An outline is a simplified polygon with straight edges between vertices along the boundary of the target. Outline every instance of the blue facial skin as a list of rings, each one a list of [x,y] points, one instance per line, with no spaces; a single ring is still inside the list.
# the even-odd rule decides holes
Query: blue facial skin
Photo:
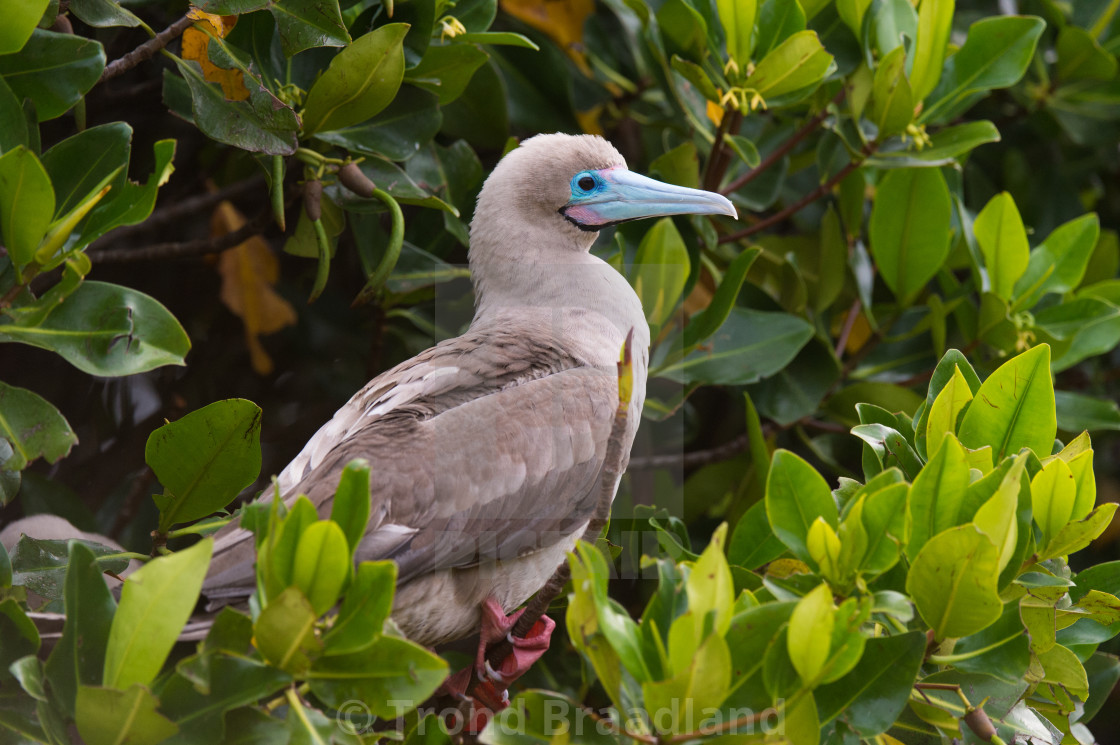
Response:
[[[737,217],[736,210],[730,201],[716,193],[667,184],[632,172],[624,168],[612,168],[579,172],[571,180],[571,196],[569,202],[559,212],[583,230],[598,230],[609,225],[649,217],[685,214],[720,214]]]

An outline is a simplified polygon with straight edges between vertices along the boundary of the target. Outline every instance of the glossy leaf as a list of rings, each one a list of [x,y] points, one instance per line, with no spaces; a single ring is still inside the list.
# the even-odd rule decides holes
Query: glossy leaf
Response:
[[[366,701],[375,716],[392,719],[402,715],[428,698],[444,680],[449,667],[440,657],[418,645],[397,637],[383,636],[371,645],[353,654],[322,657],[314,663],[308,675],[311,691],[328,705],[337,707],[349,700]]]
[[[150,690],[139,684],[133,684],[125,690],[85,686],[79,687],[76,699],[76,721],[78,732],[88,745],[117,745],[125,741],[139,745],[155,745],[177,733],[179,728],[156,709],[159,702]]]
[[[49,175],[35,154],[22,147],[17,147],[0,156],[0,233],[16,268],[20,270],[31,262],[55,212],[55,196]]]
[[[97,564],[102,570],[117,573],[123,571],[128,564],[128,559],[120,557],[119,549],[83,539],[60,540],[38,539],[25,535],[17,542],[11,554],[13,585],[24,586],[44,598],[55,599],[64,597],[64,582],[68,575],[73,561],[73,547],[80,544],[95,555]]]
[[[691,352],[682,359],[652,372],[657,375],[681,382],[701,382],[713,384],[747,384],[768,377],[785,368],[812,336],[812,327],[802,319],[790,314],[759,311],[734,306],[723,324],[702,347]]]
[[[440,105],[447,105],[462,95],[477,69],[486,63],[489,58],[487,53],[472,45],[460,43],[446,46],[434,46],[429,48],[419,65],[408,71],[408,80],[415,85],[438,95]]]
[[[173,58],[191,93],[193,120],[202,132],[213,139],[249,151],[280,155],[290,155],[296,150],[299,121],[294,111],[279,100],[260,83],[246,78],[246,83],[253,83],[248,100],[234,101],[227,100],[219,84],[207,82],[197,62]]]
[[[126,179],[124,183],[114,187],[113,191],[92,210],[88,218],[81,226],[80,236],[74,248],[82,248],[115,227],[140,223],[150,215],[155,205],[158,189],[166,183],[174,170],[172,163],[176,149],[175,140],[160,140],[154,144],[154,168],[147,181],[141,184]]]
[[[33,101],[38,121],[42,122],[61,116],[82,98],[97,82],[105,66],[105,52],[100,43],[78,36],[36,29],[18,54],[0,55],[0,75],[19,99],[29,98]]]
[[[1055,229],[1038,247],[1031,251],[1027,268],[1015,283],[1013,295],[1016,308],[1031,308],[1046,293],[1064,294],[1077,287],[1083,278],[1086,267],[1099,238],[1099,220],[1095,214],[1089,214],[1067,222]]]
[[[92,375],[107,376],[130,375],[170,364],[182,364],[190,345],[184,330],[165,307],[147,295],[120,286],[87,280],[55,311],[42,324],[26,327],[0,320],[0,341],[19,341],[56,352],[77,368]]]
[[[928,98],[919,121],[935,123],[951,119],[992,90],[1011,86],[1021,78],[1034,53],[1037,42],[1045,26],[1043,19],[1027,16],[1000,16],[981,19],[970,26],[964,45],[946,60],[940,81]]]
[[[1045,465],[1031,480],[1032,513],[1035,521],[1042,529],[1042,540],[1043,546],[1058,534],[1073,518],[1075,502],[1077,498],[1077,483],[1069,465],[1060,458],[1055,458]]]
[[[959,435],[961,444],[970,448],[992,446],[997,462],[1027,446],[1041,457],[1049,454],[1056,431],[1056,419],[1053,386],[1050,375],[1050,348],[1045,344],[1029,350],[1003,364],[983,383],[961,421]]]
[[[329,520],[314,522],[304,530],[298,541],[293,568],[292,583],[306,596],[317,616],[322,615],[334,605],[349,573],[350,565],[350,550],[341,527],[335,522]]]
[[[992,291],[1003,300],[1011,300],[1015,284],[1026,271],[1030,253],[1024,226],[1015,202],[1009,193],[1004,192],[992,198],[976,218],[973,227],[974,233],[984,258]]]
[[[352,582],[346,594],[336,619],[324,638],[327,654],[348,654],[368,646],[379,634],[390,612],[397,578],[397,565],[390,561],[362,562],[357,568]]]
[[[795,556],[803,561],[810,560],[806,544],[811,524],[821,516],[834,529],[838,523],[838,511],[826,483],[819,473],[800,457],[786,450],[778,450],[774,454],[771,464],[767,484],[765,501],[767,515],[775,535],[786,545]]]
[[[955,6],[954,0],[926,0],[918,6],[918,28],[910,77],[914,100],[920,102],[933,91],[941,77],[943,64],[947,51]]]
[[[1120,408],[1115,401],[1089,396],[1071,391],[1055,391],[1058,427],[1066,431],[1077,431],[1120,430]]]
[[[807,30],[793,34],[766,55],[757,65],[745,84],[766,99],[776,98],[820,83],[833,63],[833,58],[822,46],[816,32]]]
[[[926,646],[925,635],[915,632],[893,636],[868,639],[862,656],[858,664],[842,678],[819,688],[814,693],[822,723],[837,718],[853,728],[864,738],[882,733],[891,727],[906,705],[908,695],[922,661]]]
[[[752,40],[758,8],[758,0],[717,0],[718,15],[726,36],[728,55],[742,67],[746,66],[751,57],[752,49]]]
[[[389,106],[366,124],[317,134],[316,138],[359,153],[377,155],[397,161],[406,160],[417,152],[435,136],[442,122],[442,115],[436,95],[411,86],[403,86]]]
[[[254,625],[254,644],[264,658],[274,667],[294,675],[304,675],[310,667],[312,659],[318,656],[323,645],[315,633],[314,625],[318,616],[305,596],[298,587],[289,587],[275,597],[270,599],[268,604],[261,612]]]
[[[948,254],[950,246],[950,220],[951,206],[947,187],[941,174],[933,169],[891,170],[881,181],[871,213],[869,231],[872,252],[884,280],[901,302],[909,304],[941,266]]]
[[[357,39],[331,60],[329,67],[314,84],[308,92],[302,114],[304,134],[311,135],[321,131],[337,130],[364,122],[378,113],[390,103],[400,86],[404,70],[403,40],[409,26],[402,24],[387,24]]]
[[[284,55],[290,58],[302,51],[315,47],[330,46],[334,47],[347,45],[351,40],[342,21],[337,0],[285,0],[267,4],[276,22],[279,36]]]
[[[1070,554],[1085,548],[1109,526],[1119,504],[1110,502],[1099,506],[1082,519],[1069,523],[1062,528],[1039,553],[1039,560]]]
[[[688,278],[689,268],[688,252],[680,235],[671,218],[665,217],[654,223],[643,237],[638,249],[632,283],[645,311],[649,324],[659,327],[669,316],[676,307]]]
[[[370,509],[370,467],[368,462],[362,459],[356,459],[345,465],[332,504],[330,518],[342,528],[349,547],[351,560],[366,530]]]
[[[102,576],[102,569],[91,550],[80,542],[75,541],[69,546],[70,562],[66,570],[65,591],[65,608],[66,618],[62,635],[47,660],[45,670],[53,694],[66,713],[73,713],[79,687],[102,684],[106,646],[110,636],[113,617],[117,606]]]
[[[770,527],[766,513],[765,500],[753,504],[740,520],[732,536],[728,551],[729,563],[753,570],[779,557],[786,549],[785,545],[776,537]]]
[[[941,532],[930,539],[918,552],[907,575],[906,588],[923,619],[940,639],[965,636],[979,631],[994,622],[1000,615],[1002,607],[996,588],[999,553],[988,537],[970,523]]]
[[[71,0],[69,7],[70,11],[85,23],[94,27],[135,27],[141,25],[141,20],[133,13],[122,6],[118,0]]]
[[[963,412],[973,400],[971,387],[958,367],[953,366],[953,376],[937,396],[929,410],[929,414],[926,423],[926,448],[930,456],[935,455],[947,435],[955,435]]]
[[[58,410],[44,399],[30,391],[0,383],[0,437],[8,441],[12,449],[11,455],[0,464],[0,468],[10,471],[18,471],[37,458],[42,457],[52,464],[67,455],[78,440],[68,423]]]
[[[0,30],[0,54],[8,54],[18,52],[31,36],[48,5],[49,0],[3,0],[0,4],[0,11],[7,20]]]
[[[806,686],[811,685],[817,680],[829,655],[834,623],[836,622],[836,612],[829,587],[826,583],[822,583],[798,602],[791,614],[787,649],[791,661]]]
[[[1102,47],[1100,43],[1086,30],[1073,25],[1066,25],[1059,32],[1056,46],[1057,56],[1057,74],[1063,82],[1083,80],[1110,80],[1116,75],[1118,67],[1116,58]]]
[[[135,683],[148,684],[155,678],[195,606],[213,549],[213,539],[206,538],[193,546],[170,555],[156,558],[128,577],[122,589],[120,605],[114,618],[105,652],[104,685],[124,690]]]
[[[63,215],[72,210],[101,188],[107,178],[112,177],[129,163],[132,128],[123,122],[114,122],[87,129],[60,142],[42,154],[42,163],[50,177],[54,190],[56,202],[55,217]],[[91,158],[86,156],[91,153],[96,155]]]
[[[878,129],[878,137],[884,140],[902,132],[912,121],[914,114],[913,94],[906,76],[906,50],[901,46],[896,48],[883,58],[876,69],[871,100],[867,113]]]
[[[253,403],[242,399],[232,399],[213,403],[162,426],[149,436],[145,449],[145,459],[165,489],[165,495],[155,498],[160,511],[160,531],[166,531],[174,524],[194,521],[224,507],[258,476],[261,465],[260,443],[261,409]]]

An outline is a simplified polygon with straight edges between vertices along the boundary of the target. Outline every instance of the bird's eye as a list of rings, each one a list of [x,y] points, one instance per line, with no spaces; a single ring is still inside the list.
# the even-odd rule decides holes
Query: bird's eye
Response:
[[[578,180],[577,184],[581,190],[585,191],[589,191],[594,188],[595,184],[595,180],[589,176],[583,176]]]

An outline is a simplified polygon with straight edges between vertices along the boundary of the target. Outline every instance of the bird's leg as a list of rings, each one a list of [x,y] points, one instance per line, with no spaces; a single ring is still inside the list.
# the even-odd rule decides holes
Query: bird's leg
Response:
[[[510,632],[525,609],[519,610],[507,616],[499,603],[491,597],[482,604],[480,640],[474,665],[452,675],[444,685],[445,690],[471,701],[475,713],[470,718],[470,725],[481,730],[491,713],[508,707],[508,685],[523,675],[547,650],[556,623],[546,616],[540,618],[525,637],[514,636]],[[495,668],[486,658],[491,646],[506,641],[512,650]]]

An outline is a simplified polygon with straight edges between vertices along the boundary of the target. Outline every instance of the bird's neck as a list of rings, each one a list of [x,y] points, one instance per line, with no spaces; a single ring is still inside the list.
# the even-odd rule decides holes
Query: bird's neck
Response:
[[[639,299],[623,276],[603,261],[586,251],[596,234],[588,233],[577,236],[585,245],[575,246],[564,240],[570,236],[559,236],[530,228],[519,231],[516,235],[502,235],[475,230],[472,234],[470,264],[476,295],[476,311],[474,325],[485,323],[497,316],[519,308],[589,311],[605,318],[624,336],[631,327],[635,328],[638,343],[648,344],[649,333]]]

